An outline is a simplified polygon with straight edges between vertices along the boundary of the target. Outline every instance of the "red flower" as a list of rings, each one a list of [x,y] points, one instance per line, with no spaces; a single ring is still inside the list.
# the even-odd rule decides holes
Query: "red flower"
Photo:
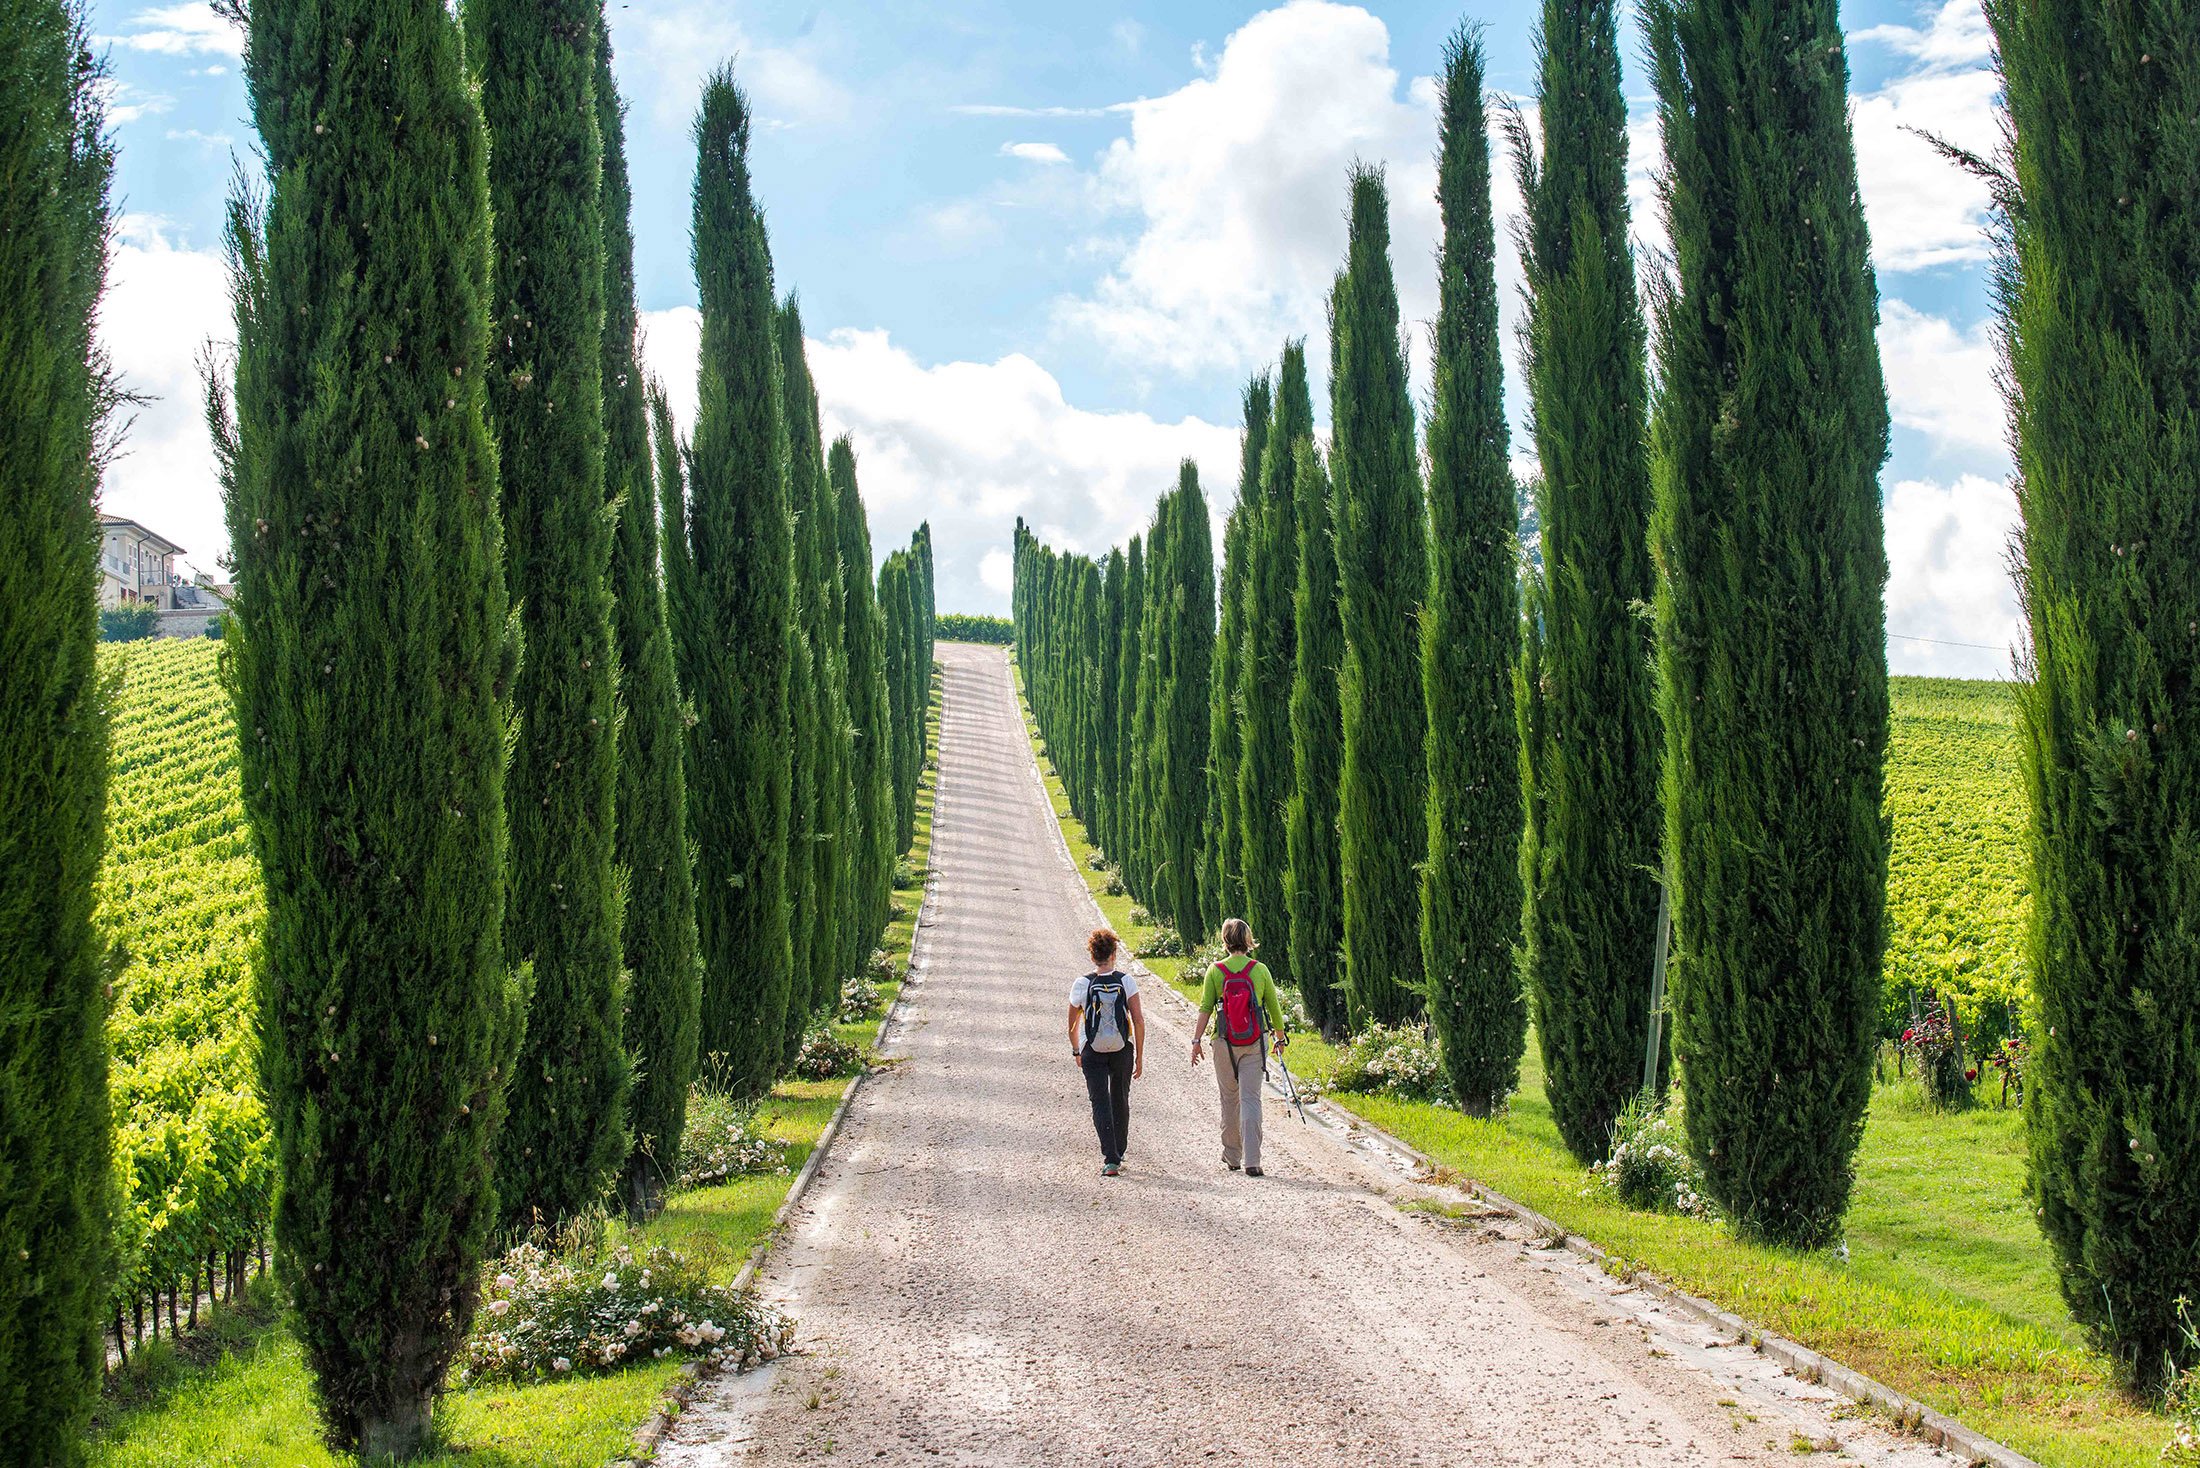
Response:
[[[1914,1029],[1906,1029],[1902,1035],[1902,1039],[1903,1043],[1910,1043],[1914,1041],[1915,1033]]]
[[[1966,1070],[1965,1076],[1967,1081],[1976,1081],[1979,1072],[1975,1066]]]

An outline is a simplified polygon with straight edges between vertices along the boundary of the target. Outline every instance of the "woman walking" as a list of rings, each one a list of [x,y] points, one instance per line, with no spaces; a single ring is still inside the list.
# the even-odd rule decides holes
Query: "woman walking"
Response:
[[[1069,997],[1068,1034],[1071,1052],[1084,1075],[1103,1160],[1102,1176],[1118,1176],[1128,1137],[1130,1082],[1142,1073],[1145,1025],[1136,979],[1116,969],[1119,940],[1111,930],[1094,929],[1087,944],[1094,971],[1073,981]]]
[[[1221,927],[1226,955],[1208,970],[1202,989],[1201,1008],[1192,1049],[1192,1064],[1200,1062],[1210,1021],[1217,1013],[1215,1067],[1220,1095],[1223,1159],[1230,1170],[1261,1178],[1261,1089],[1265,1071],[1264,1038],[1273,1033],[1275,1052],[1280,1055],[1288,1041],[1273,978],[1266,966],[1251,956],[1255,945],[1247,922],[1231,917]]]

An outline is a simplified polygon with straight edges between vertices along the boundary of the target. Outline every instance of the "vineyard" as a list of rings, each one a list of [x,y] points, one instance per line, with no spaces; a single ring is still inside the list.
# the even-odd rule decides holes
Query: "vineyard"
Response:
[[[116,984],[110,1022],[117,1203],[116,1326],[128,1315],[133,1337],[149,1304],[155,1333],[164,1299],[172,1328],[185,1312],[195,1317],[197,1291],[212,1269],[235,1278],[266,1237],[276,1165],[255,1083],[250,967],[264,919],[259,876],[241,811],[233,715],[217,675],[218,644],[204,641],[158,641],[108,649],[123,678],[114,724],[109,853],[101,888],[100,919],[126,959]]]
[[[2022,962],[2023,931],[2028,909],[2017,702],[2010,686],[1986,682],[1901,678],[1893,680],[1892,721],[1885,798],[1893,829],[1888,890],[1889,934],[1884,1029],[1897,1033],[1908,1024],[1910,1002],[1932,993],[1953,1000],[1967,1034],[1991,1045],[2007,1034],[2028,993]]]

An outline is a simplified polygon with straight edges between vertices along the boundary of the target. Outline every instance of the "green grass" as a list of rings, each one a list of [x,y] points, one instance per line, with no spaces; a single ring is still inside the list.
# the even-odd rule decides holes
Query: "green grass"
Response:
[[[1928,1110],[1914,1081],[1890,1078],[1875,1091],[1847,1225],[1848,1262],[1831,1252],[1801,1253],[1744,1242],[1720,1224],[1629,1210],[1612,1200],[1565,1150],[1549,1112],[1539,1054],[1531,1035],[1520,1084],[1505,1117],[1480,1122],[1443,1107],[1362,1094],[1339,1098],[1351,1109],[1455,1172],[1541,1212],[1632,1268],[1649,1272],[1896,1388],[2053,1468],[2134,1468],[2154,1464],[2171,1431],[2165,1419],[2135,1406],[2113,1388],[2105,1360],[2086,1348],[2059,1295],[2053,1263],[2024,1196],[2025,1140],[2020,1112],[1988,1106],[1954,1115]],[[1112,927],[1135,949],[1157,931],[1131,922],[1132,897],[1101,894],[1107,878],[1087,865],[1094,848],[1070,808],[1027,711],[1026,726],[1070,851]],[[2006,698],[1991,684],[1973,698],[1939,680],[1910,690],[1897,679],[1894,765],[1919,770],[1929,757],[1901,747],[1909,731],[1929,724],[1937,704],[1968,720]],[[1321,1083],[1333,1072],[1334,1050],[1316,1036],[1300,1035],[1288,1050],[1295,1073]],[[1182,959],[1154,959],[1147,966],[1189,998]],[[1904,848],[1903,805],[1895,806],[1897,852]]]
[[[217,1310],[209,1324],[180,1343],[148,1344],[110,1378],[94,1428],[90,1457],[93,1468],[339,1468],[349,1461],[323,1444],[300,1348],[278,1320],[270,1287],[259,1283],[237,1307]],[[612,1374],[517,1386],[485,1386],[448,1392],[437,1409],[437,1427],[447,1450],[422,1462],[442,1468],[597,1468],[630,1453],[634,1438],[681,1376],[679,1362],[666,1360]],[[769,1131],[789,1144],[788,1171],[675,1194],[659,1216],[636,1230],[613,1223],[612,1236],[671,1245],[702,1261],[721,1281],[731,1281],[756,1245],[771,1235],[773,1218],[853,1078],[782,1082],[762,1108]],[[928,770],[921,788],[907,884],[894,894],[904,913],[890,924],[882,946],[906,964],[928,868],[935,774]],[[875,1040],[882,1020],[836,1025],[839,1036],[868,1048]],[[884,1008],[892,1007],[899,983],[880,987]],[[937,700],[930,724],[937,739]]]

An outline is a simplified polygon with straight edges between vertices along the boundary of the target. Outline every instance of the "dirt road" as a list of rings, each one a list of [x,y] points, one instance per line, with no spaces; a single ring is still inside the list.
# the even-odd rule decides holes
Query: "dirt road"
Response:
[[[1225,1172],[1220,1162],[1213,1075],[1189,1065],[1190,1018],[1169,995],[1148,999],[1155,1025],[1122,1178],[1101,1179],[1085,1094],[1063,1038],[1066,992],[1097,914],[1067,857],[1037,781],[1002,650],[943,644],[946,681],[931,904],[902,1018],[885,1044],[898,1063],[867,1085],[761,1286],[799,1318],[804,1353],[764,1372],[706,1383],[660,1455],[664,1464],[845,1462],[988,1465],[1111,1463],[1646,1465],[1791,1462],[1806,1445],[1877,1465],[1953,1464],[1953,1458],[1854,1418],[1840,1404],[1504,1224],[1444,1222],[1410,1206],[1420,1188],[1269,1101],[1265,1180]]]

